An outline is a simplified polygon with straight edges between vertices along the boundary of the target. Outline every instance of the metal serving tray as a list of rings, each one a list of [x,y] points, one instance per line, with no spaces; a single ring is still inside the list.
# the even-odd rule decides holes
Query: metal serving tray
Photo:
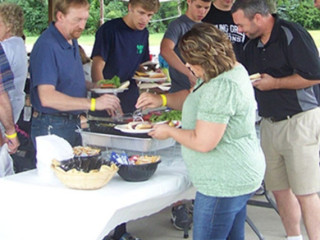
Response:
[[[159,140],[151,138],[139,138],[124,136],[105,134],[92,132],[82,131],[81,129],[80,133],[82,137],[82,144],[85,146],[89,145],[94,146],[110,148],[114,148],[124,150],[128,150],[142,152],[150,152],[171,147],[175,144],[175,140],[171,138],[164,140]]]

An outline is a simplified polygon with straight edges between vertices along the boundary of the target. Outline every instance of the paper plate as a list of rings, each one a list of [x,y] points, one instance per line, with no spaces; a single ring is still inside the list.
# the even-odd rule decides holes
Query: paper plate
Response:
[[[138,134],[147,133],[151,131],[153,129],[130,129],[128,128],[128,124],[122,124],[120,125],[116,125],[114,128],[121,131],[122,132],[129,133]]]
[[[94,88],[90,90],[92,91],[99,94],[110,93],[120,93],[126,90],[128,90],[128,88]]]
[[[141,82],[157,82],[166,81],[167,79],[167,77],[157,78],[144,77],[140,77],[134,76],[133,79],[134,79]]]
[[[174,127],[179,128],[182,126],[181,121],[177,120],[172,120],[172,121],[174,125]],[[160,121],[158,122],[153,123],[155,124],[166,124],[169,122],[167,121]]]

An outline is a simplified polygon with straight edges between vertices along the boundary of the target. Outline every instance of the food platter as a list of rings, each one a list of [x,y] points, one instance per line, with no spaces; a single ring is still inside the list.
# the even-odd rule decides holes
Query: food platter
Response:
[[[121,131],[122,132],[136,134],[148,133],[149,132],[153,129],[152,128],[150,129],[132,129],[128,128],[128,124],[119,124],[121,125],[116,125],[114,128]]]
[[[111,93],[120,93],[125,91],[129,89],[127,88],[94,88],[90,90],[98,94]]]
[[[109,134],[105,134],[85,131],[86,130],[78,130],[82,137],[83,145],[86,146],[113,148],[124,150],[129,150],[143,152],[150,152],[159,150],[167,148],[172,146],[175,144],[175,140],[173,138],[169,138],[164,140],[160,140],[151,138],[141,138],[130,136],[122,136]]]

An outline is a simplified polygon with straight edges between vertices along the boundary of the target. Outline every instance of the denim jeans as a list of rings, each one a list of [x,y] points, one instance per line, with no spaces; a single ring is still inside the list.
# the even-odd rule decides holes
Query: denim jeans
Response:
[[[35,137],[40,136],[51,134],[54,134],[65,139],[67,141],[73,146],[82,145],[82,141],[81,136],[78,132],[74,132],[76,131],[80,125],[80,121],[78,117],[78,119],[70,119],[67,117],[58,116],[50,115],[43,115],[32,118],[31,132],[31,137],[35,147],[36,147]]]
[[[246,205],[253,193],[235,197],[217,197],[207,196],[197,192],[196,195],[194,207],[193,222],[193,239],[196,240],[243,240],[245,239],[245,235]]]

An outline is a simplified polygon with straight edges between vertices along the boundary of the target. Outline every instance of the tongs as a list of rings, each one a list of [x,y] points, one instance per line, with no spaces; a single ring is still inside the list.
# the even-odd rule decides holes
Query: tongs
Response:
[[[133,119],[133,121],[142,121],[142,122],[144,121],[143,118],[142,108],[139,108],[135,110],[132,115]]]

